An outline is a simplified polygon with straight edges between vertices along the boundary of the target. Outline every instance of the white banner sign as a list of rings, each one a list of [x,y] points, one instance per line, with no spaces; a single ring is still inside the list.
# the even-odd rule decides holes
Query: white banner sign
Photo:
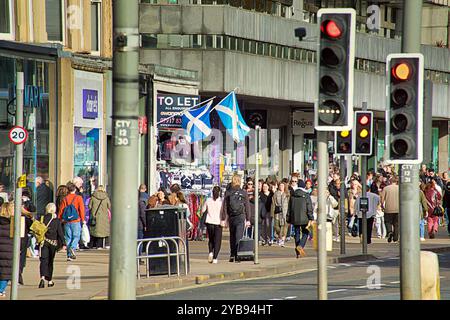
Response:
[[[307,134],[314,134],[314,113],[312,112],[294,112],[293,115],[293,121],[292,126],[294,135]]]

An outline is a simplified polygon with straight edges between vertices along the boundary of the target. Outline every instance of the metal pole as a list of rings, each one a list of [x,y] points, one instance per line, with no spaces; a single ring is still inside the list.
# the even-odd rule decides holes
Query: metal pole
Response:
[[[346,163],[345,158],[344,156],[340,156],[340,177],[341,181],[340,190],[340,219],[341,223],[340,246],[340,253],[344,255],[346,251],[345,246],[345,236],[346,232],[345,227],[346,229],[345,223],[346,219],[345,212],[345,200],[346,196],[345,177],[345,167]]]
[[[368,236],[367,231],[367,212],[366,210],[362,210],[362,252],[363,254],[367,254],[367,240]],[[362,197],[366,197],[367,192],[366,191],[367,187],[366,187],[367,165],[367,156],[361,156],[361,167]]]
[[[367,231],[367,212],[366,210],[362,210],[362,252],[363,254],[367,254],[367,240],[368,236]],[[367,186],[367,179],[366,181],[367,173],[367,156],[361,156],[360,161],[361,159],[361,169],[362,191],[362,197],[366,197],[367,191],[366,192]],[[362,105],[362,109],[363,111],[367,111],[367,102],[363,102]]]
[[[15,182],[14,213],[14,230],[13,253],[13,268],[10,299],[13,300],[18,300],[18,284],[19,278],[20,256],[20,244],[21,240],[20,235],[21,210],[22,206],[22,189],[18,187],[17,182],[18,178],[23,174],[23,144],[16,145],[15,164]],[[24,72],[17,72],[16,99],[16,114],[15,125],[23,127],[23,104],[24,82]]]
[[[114,141],[112,149],[112,205],[113,211],[111,231],[111,247],[109,273],[109,299],[118,300],[134,300],[136,296],[136,257],[138,186],[138,160],[136,156],[138,152],[139,81],[138,67],[139,63],[139,35],[138,31],[139,11],[139,0],[115,0],[113,4],[113,38],[114,42],[113,65],[113,135]]]
[[[399,195],[400,199],[399,208],[401,221],[399,222],[400,228],[400,265],[401,297],[402,300],[421,300],[421,294],[420,248],[419,231],[419,203],[420,199],[419,188],[419,165],[400,165],[400,172]],[[403,24],[402,53],[420,53],[421,35],[422,0],[404,0]]]
[[[326,239],[326,198],[325,196],[327,188],[328,166],[328,159],[327,138],[328,132],[321,131],[317,131],[318,153],[318,216],[317,220],[318,240],[318,300],[327,300],[327,262]]]
[[[255,130],[255,159],[256,157],[255,163],[256,163],[254,187],[255,189],[255,214],[254,237],[254,249],[255,251],[254,264],[259,264],[259,225],[258,227],[259,221],[259,194],[258,190],[259,172],[259,140],[260,127],[256,125]]]

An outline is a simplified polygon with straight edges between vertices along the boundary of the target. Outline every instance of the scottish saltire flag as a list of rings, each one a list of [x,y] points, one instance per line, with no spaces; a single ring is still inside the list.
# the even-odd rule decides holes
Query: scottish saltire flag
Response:
[[[238,143],[244,140],[245,136],[250,132],[250,129],[245,122],[239,109],[239,108],[235,93],[236,92],[232,91],[221,101],[214,108],[217,112],[223,124],[226,128],[228,133],[232,136],[234,141]]]
[[[210,116],[210,108],[212,104],[213,99],[204,106],[193,110],[186,111],[182,117],[182,126],[186,131],[186,140],[190,143],[205,139],[211,132],[211,128],[209,114]]]

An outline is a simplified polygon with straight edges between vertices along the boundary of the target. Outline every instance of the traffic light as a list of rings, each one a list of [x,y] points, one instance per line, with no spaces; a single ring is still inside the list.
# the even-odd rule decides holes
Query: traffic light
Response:
[[[336,131],[335,134],[335,154],[338,155],[351,155],[353,151],[352,150],[352,132],[351,130],[348,130],[344,131]]]
[[[423,121],[423,54],[390,54],[387,58],[386,70],[387,86],[386,130],[387,162],[394,164],[421,164],[423,157],[423,129],[422,125]]]
[[[355,155],[364,155],[368,156],[372,155],[373,147],[373,113],[370,111],[356,111],[355,114],[355,124],[354,145]]]
[[[334,9],[320,9],[318,12],[318,19],[320,28],[319,35],[318,62],[318,98],[315,104],[315,129],[321,131],[334,131],[351,130],[353,125],[353,86],[354,62],[356,13],[354,9]]]

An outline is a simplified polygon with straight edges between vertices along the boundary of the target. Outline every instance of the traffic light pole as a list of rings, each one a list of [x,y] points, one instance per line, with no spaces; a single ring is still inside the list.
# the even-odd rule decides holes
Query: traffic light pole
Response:
[[[114,0],[113,5],[113,38],[114,42],[113,65],[113,133],[114,141],[112,149],[112,205],[114,212],[112,217],[111,236],[111,246],[109,272],[109,299],[116,300],[136,300],[136,279],[137,275],[136,262],[138,195],[138,160],[136,156],[138,152],[139,80],[138,70],[139,60],[139,34],[138,30],[139,12],[139,0]]]
[[[317,219],[318,225],[317,229],[318,231],[318,253],[318,300],[327,300],[327,262],[326,239],[326,198],[325,196],[327,188],[328,166],[328,158],[327,139],[328,131],[317,131],[318,153],[318,191],[319,195],[318,200],[318,215]]]
[[[14,215],[13,219],[14,227],[13,254],[13,270],[11,282],[11,291],[10,300],[18,300],[18,287],[20,263],[20,244],[21,240],[20,236],[22,200],[22,189],[17,184],[18,177],[22,176],[23,170],[23,144],[19,144],[15,146],[16,150],[15,155],[15,185],[14,208]],[[16,114],[15,125],[23,127],[23,109],[24,87],[24,72],[17,72],[16,99]]]
[[[367,236],[368,238],[367,229],[367,212],[366,210],[362,210],[362,253],[363,255],[367,254]],[[362,155],[364,156],[361,156],[361,171],[362,193],[362,197],[366,197],[367,191],[366,193],[367,185],[366,181],[367,171],[367,156]],[[363,111],[367,111],[367,102],[363,102],[362,105],[362,109]]]
[[[345,156],[340,156],[340,177],[341,181],[340,190],[340,214],[341,228],[340,239],[340,252],[342,255],[346,253],[345,244],[346,227],[345,223],[346,219],[345,212],[345,200],[346,196],[345,177],[345,164],[346,166]]]
[[[259,172],[259,139],[260,127],[256,125],[255,130],[255,182],[254,180],[255,195],[254,199],[255,203],[255,211],[254,240],[254,251],[255,255],[254,260],[254,264],[259,264],[259,246],[258,248],[259,240],[259,194],[258,190]]]
[[[419,231],[419,205],[420,201],[419,186],[419,165],[400,165],[399,198],[400,216],[401,220],[400,225],[400,264],[401,300],[421,300],[421,294],[420,248]],[[403,22],[402,53],[420,53],[421,35],[422,0],[404,0]]]

